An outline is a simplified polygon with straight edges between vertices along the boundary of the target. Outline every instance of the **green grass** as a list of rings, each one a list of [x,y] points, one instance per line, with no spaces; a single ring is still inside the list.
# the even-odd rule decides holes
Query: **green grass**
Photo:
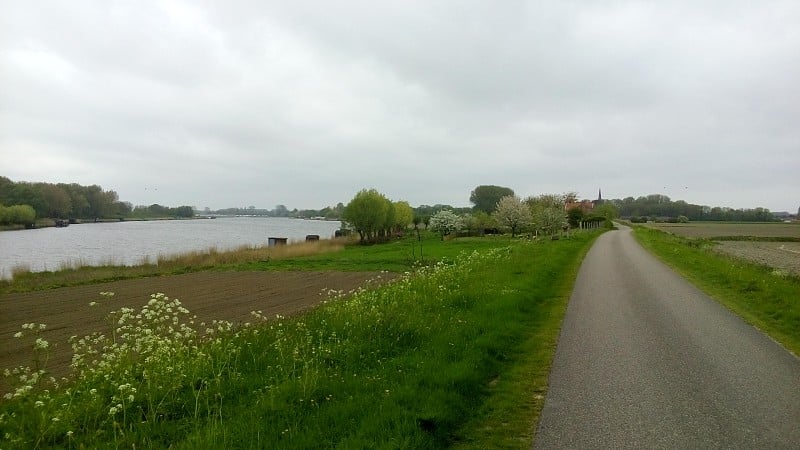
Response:
[[[321,253],[297,258],[243,263],[235,266],[238,270],[334,270],[357,271],[378,271],[403,272],[421,264],[435,263],[443,258],[453,259],[462,252],[481,251],[511,244],[519,240],[504,236],[465,237],[443,241],[435,233],[423,233],[421,241],[412,236],[382,244],[368,245],[353,244],[346,246],[342,252],[330,253]]]
[[[636,226],[633,231],[638,241],[708,294],[755,326],[769,335],[795,354],[800,354],[800,278],[763,266],[750,263],[714,252],[710,241],[684,238],[646,227]]]
[[[198,325],[172,301],[157,296],[144,311],[123,310],[112,319],[119,329],[111,336],[96,336],[76,343],[78,354],[86,356],[75,365],[83,375],[57,388],[26,375],[14,397],[0,405],[0,446],[4,448],[56,447],[219,448],[530,448],[557,336],[577,267],[597,234],[579,234],[568,240],[534,242],[506,239],[430,241],[430,257],[439,261],[402,277],[399,281],[344,298],[337,298],[303,316],[262,321],[238,330],[226,323]],[[338,254],[312,257],[295,265],[316,268],[348,260],[353,268],[409,267],[403,260],[410,251],[401,244],[350,248]]]

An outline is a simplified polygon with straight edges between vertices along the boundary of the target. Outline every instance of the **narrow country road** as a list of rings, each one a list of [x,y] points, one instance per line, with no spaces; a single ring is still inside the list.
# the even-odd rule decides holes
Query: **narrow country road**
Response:
[[[698,449],[721,448],[761,449],[800,448],[800,360],[698,290],[639,246],[628,227],[602,234],[591,249],[581,267],[567,311],[550,376],[550,384],[534,445],[534,449],[587,448]]]

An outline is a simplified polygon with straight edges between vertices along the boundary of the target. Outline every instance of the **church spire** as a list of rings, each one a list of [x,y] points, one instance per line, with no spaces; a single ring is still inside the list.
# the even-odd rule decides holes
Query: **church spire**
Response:
[[[598,196],[597,200],[598,202],[602,202],[602,195],[600,187],[598,190]]]

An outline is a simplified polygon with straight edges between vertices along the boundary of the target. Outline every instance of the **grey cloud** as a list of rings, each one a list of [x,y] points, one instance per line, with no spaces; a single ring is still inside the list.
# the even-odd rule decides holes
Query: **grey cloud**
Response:
[[[218,207],[246,204],[320,207],[349,199],[361,187],[371,187],[415,203],[465,204],[475,184],[506,184],[522,195],[573,190],[594,197],[597,187],[608,186],[609,196],[643,195],[654,192],[699,203],[794,209],[800,187],[794,174],[800,163],[800,94],[795,80],[800,78],[800,9],[794,2],[777,0],[757,3],[712,1],[688,2],[567,1],[563,2],[320,2],[306,1],[5,3],[0,6],[0,144],[6,175],[18,179],[99,183],[135,203],[155,202]],[[161,184],[158,196],[143,187]],[[29,161],[34,152],[41,165]]]

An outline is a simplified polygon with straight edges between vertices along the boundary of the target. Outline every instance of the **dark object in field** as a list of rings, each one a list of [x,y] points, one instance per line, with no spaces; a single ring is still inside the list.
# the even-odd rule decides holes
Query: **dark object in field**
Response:
[[[306,235],[306,239],[305,237],[306,242],[313,241],[319,241],[320,239],[319,235]]]
[[[283,245],[286,245],[288,241],[288,238],[276,237],[269,237],[268,240],[268,246],[271,247]]]

